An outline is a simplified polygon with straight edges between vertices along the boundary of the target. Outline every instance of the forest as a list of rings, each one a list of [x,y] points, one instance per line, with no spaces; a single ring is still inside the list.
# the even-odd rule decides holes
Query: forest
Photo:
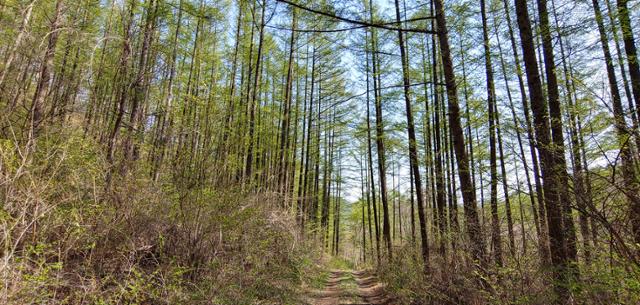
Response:
[[[640,31],[640,0],[4,0],[0,2],[0,304],[317,304],[640,304],[640,60],[637,47]]]

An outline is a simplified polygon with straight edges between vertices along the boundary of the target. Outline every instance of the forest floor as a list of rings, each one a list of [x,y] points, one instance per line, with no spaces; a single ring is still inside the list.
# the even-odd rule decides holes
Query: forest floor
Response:
[[[317,305],[359,304],[364,305],[392,305],[392,299],[385,293],[383,284],[381,284],[375,275],[368,271],[362,270],[358,271],[350,270],[331,270],[329,276],[322,290],[316,290],[308,292],[308,304]]]

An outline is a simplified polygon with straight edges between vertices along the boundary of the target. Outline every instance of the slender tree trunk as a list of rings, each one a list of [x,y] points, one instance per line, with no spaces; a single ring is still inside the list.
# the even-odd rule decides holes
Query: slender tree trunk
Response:
[[[262,55],[264,40],[265,14],[266,4],[266,0],[264,0],[261,7],[259,30],[259,39],[256,59],[254,80],[253,87],[252,96],[249,100],[249,118],[248,122],[249,126],[248,139],[248,146],[245,164],[245,178],[252,182],[253,168],[254,142],[255,124],[256,126],[255,119],[256,106],[260,103],[259,99],[258,88],[260,81],[261,71]]]
[[[451,129],[458,167],[458,171],[461,190],[462,190],[467,231],[469,235],[474,259],[484,262],[485,252],[485,245],[482,230],[479,224],[476,205],[475,191],[472,186],[469,168],[469,163],[464,141],[464,135],[460,120],[460,111],[458,103],[457,88],[450,48],[443,2],[442,0],[434,0],[436,13],[436,19],[438,26],[438,35],[440,46],[448,98],[448,105],[449,125]]]
[[[319,185],[320,169],[321,147],[320,140],[323,121],[321,116],[322,114],[323,94],[322,89],[323,73],[322,64],[318,68],[318,93],[316,115],[315,143],[316,143],[314,155],[314,182],[313,189],[312,206],[311,208],[312,212],[310,217],[312,225],[317,225],[317,216],[319,201]],[[330,159],[334,159],[332,155]]]
[[[462,39],[461,41],[461,51],[460,49],[461,58],[463,86],[463,91],[465,102],[465,114],[467,126],[466,126],[468,146],[468,150],[470,162],[472,185],[474,192],[477,190],[476,185],[476,170],[475,172],[476,164],[474,154],[473,144],[473,140],[472,125],[470,111],[470,105],[471,101],[469,96],[465,60],[465,50],[462,44]],[[484,205],[483,184],[482,175],[480,172],[480,186],[481,198],[480,202],[481,206],[480,215],[480,219],[481,227],[484,226]],[[477,129],[476,134],[477,136]]]
[[[450,168],[448,172],[448,178],[449,176],[451,195],[450,193],[449,207],[450,223],[452,234],[451,242],[452,246],[452,259],[455,259],[456,255],[456,251],[458,242],[455,236],[460,231],[460,227],[458,217],[458,207],[457,186],[455,174],[455,162],[454,158],[455,154],[453,145],[449,144],[448,156],[447,158],[450,164]],[[448,130],[447,137],[449,143],[453,143],[453,139],[449,128]]]
[[[305,76],[303,112],[302,121],[301,144],[300,163],[297,187],[297,220],[303,234],[304,232],[304,227],[305,205],[306,199],[304,196],[305,185],[303,185],[303,181],[306,182],[306,171],[308,168],[308,160],[306,160],[306,155],[308,154],[306,138],[306,134],[311,125],[307,126],[307,119],[311,116],[310,111],[313,106],[309,107],[309,111],[307,111],[307,96],[309,79],[308,75],[309,59],[309,44],[308,42],[305,54],[306,59],[305,68]]]
[[[415,189],[418,203],[424,201],[422,190],[422,182],[418,165],[418,161],[417,144],[411,103],[409,71],[409,64],[405,48],[403,31],[398,31],[398,35],[403,71],[403,85],[405,101],[405,105],[407,120],[407,130],[409,142],[409,153],[411,170],[415,183]],[[422,255],[426,269],[429,264],[429,254],[425,215],[423,205],[418,205],[418,211],[420,226]],[[396,20],[400,24],[401,18],[399,5],[399,1],[395,0]]]
[[[511,255],[515,257],[515,253],[516,247],[515,243],[514,228],[508,185],[508,181],[505,162],[506,157],[504,152],[500,121],[500,116],[496,103],[495,113],[496,129],[498,148],[500,163],[502,186],[504,197],[505,212],[507,219],[507,223],[510,251]]]
[[[627,62],[629,70],[629,74],[635,105],[640,105],[640,64],[635,43],[634,32],[632,26],[628,4],[628,0],[616,0],[617,4],[617,8],[625,51],[627,56]],[[632,214],[633,231],[635,240],[638,244],[640,241],[640,205],[633,202],[632,209]],[[640,108],[637,108],[638,115],[640,118]]]
[[[591,249],[589,243],[589,239],[585,237],[590,235],[589,230],[587,214],[585,209],[586,205],[584,195],[585,197],[584,175],[582,165],[580,150],[580,145],[578,137],[576,119],[576,114],[578,110],[575,106],[578,100],[575,90],[574,82],[570,70],[567,66],[568,59],[565,55],[564,43],[560,32],[557,31],[562,61],[566,90],[566,100],[569,108],[566,112],[568,112],[569,122],[571,154],[574,174],[574,187],[576,202],[578,209],[579,224],[583,238],[583,251],[586,262],[590,263]],[[559,24],[555,10],[555,1],[551,1],[554,13],[554,17],[556,28],[559,28]],[[574,96],[576,101],[574,104]]]
[[[372,222],[371,215],[371,192],[370,188],[372,183],[370,182],[371,176],[369,175],[369,171],[368,166],[371,164],[367,155],[366,165],[365,163],[366,191],[367,216],[368,229],[369,235],[369,242],[371,249],[371,253],[374,253],[373,238]],[[375,205],[374,208],[375,210]],[[376,226],[377,228],[377,223]]]
[[[382,205],[383,235],[389,259],[392,259],[392,249],[389,216],[389,211],[387,194],[386,171],[386,166],[384,140],[384,128],[382,116],[382,101],[379,92],[380,83],[375,81],[380,78],[378,77],[377,42],[377,38],[374,30],[372,33],[372,54],[373,58],[372,65],[374,81],[375,101],[376,133],[376,141],[380,189],[380,193]],[[373,12],[371,8],[370,13],[370,19],[373,20]],[[370,6],[372,9],[371,2],[370,2]]]
[[[102,95],[102,90],[106,90],[101,82],[103,73],[105,73],[105,53],[107,42],[107,37],[111,34],[112,20],[114,13],[115,1],[111,1],[108,16],[106,20],[106,27],[101,38],[102,40],[100,57],[95,78],[93,78],[93,85],[90,91],[87,107],[84,116],[84,136],[86,137],[92,124],[97,124],[101,118],[97,116],[105,103],[106,104]]]
[[[626,124],[624,112],[618,87],[612,58],[601,15],[599,4],[597,0],[592,0],[599,32],[600,40],[604,54],[613,107],[614,125],[616,129],[620,151],[621,163],[626,198],[631,208],[631,216],[633,235],[635,242],[640,244],[640,204],[639,189],[637,174],[635,170],[631,148],[631,135]],[[635,51],[631,29],[623,27],[629,26],[628,13],[626,7],[626,0],[618,0],[619,11],[627,55],[629,63],[630,73],[632,77],[632,86],[636,101],[636,106],[640,95],[640,84],[634,84],[634,80],[632,68],[638,69],[638,63],[631,61],[638,58],[633,54]]]
[[[410,192],[411,216],[410,220],[411,226],[411,237],[412,243],[415,243],[415,211],[414,204],[415,206],[414,193],[414,183],[413,174],[411,170],[410,173]]]
[[[544,66],[547,82],[547,90],[552,143],[551,147],[555,165],[552,169],[556,180],[557,185],[566,185],[568,181],[568,177],[566,166],[564,143],[564,136],[557,78],[553,50],[553,45],[547,8],[547,0],[538,0],[538,7],[542,42],[544,57]],[[565,238],[566,254],[571,263],[577,261],[576,234],[572,214],[571,204],[568,192],[563,188],[557,188],[558,196],[563,209],[562,217],[563,227],[566,233]],[[573,272],[578,269],[572,268]]]
[[[482,20],[485,68],[487,87],[488,115],[490,152],[490,202],[492,221],[492,232],[491,236],[494,262],[499,266],[503,265],[502,249],[501,232],[498,212],[497,187],[498,183],[497,170],[496,138],[495,113],[496,108],[495,89],[493,74],[493,70],[491,58],[485,0],[480,1]]]
[[[371,134],[371,122],[370,106],[371,102],[370,100],[369,85],[370,81],[369,58],[367,58],[366,66],[367,64],[366,87],[366,110],[367,144],[367,154],[369,173],[371,181],[370,186],[374,217],[377,262],[380,263],[380,237],[378,217],[377,200],[375,185],[373,162]],[[373,69],[375,72],[375,56],[373,46],[373,38],[374,32],[371,31],[372,38],[371,39],[371,60]],[[377,102],[378,89],[377,91],[377,84],[374,71],[373,76],[374,98]]]
[[[526,220],[524,215],[524,211],[521,194],[522,194],[519,177],[518,169],[517,165],[515,168],[514,166],[517,187],[517,191],[520,217],[521,229],[522,232],[526,232],[526,229],[525,224]],[[523,256],[527,257],[527,239],[525,234],[521,237],[522,243],[522,247],[523,251],[522,252]],[[514,157],[514,164],[516,161],[517,163],[515,155]]]
[[[441,134],[442,129],[441,116],[442,110],[440,109],[442,104],[439,97],[438,86],[439,79],[438,74],[437,46],[434,38],[432,35],[432,58],[433,64],[432,69],[433,91],[434,109],[433,107],[434,125],[433,135],[434,139],[433,143],[435,180],[436,205],[434,211],[434,225],[437,227],[439,236],[439,252],[444,258],[446,253],[446,210],[445,185],[443,167],[443,153],[445,152],[442,141],[443,137]]]
[[[514,57],[519,87],[520,95],[522,100],[523,110],[530,153],[536,193],[536,197],[538,201],[538,211],[536,218],[539,222],[538,246],[541,253],[541,260],[543,265],[547,265],[551,259],[548,238],[548,232],[545,213],[545,204],[539,168],[538,156],[536,149],[534,130],[532,126],[532,121],[530,116],[529,105],[523,77],[523,72],[521,66],[510,14],[508,0],[503,0],[510,41]],[[536,209],[535,206],[532,199],[532,208]],[[531,192],[531,183],[528,182],[529,187]],[[523,152],[523,160],[527,160],[526,159]],[[511,112],[513,113],[515,118],[515,112]]]
[[[141,131],[135,129],[142,120],[142,111],[143,107],[142,103],[145,98],[145,94],[147,91],[148,64],[149,60],[150,46],[153,39],[153,34],[155,31],[155,22],[158,4],[153,0],[149,0],[145,3],[148,8],[146,14],[147,14],[144,29],[138,65],[138,70],[131,85],[133,91],[129,124],[127,131],[127,136],[124,147],[125,157],[128,162],[134,161],[134,153],[137,149],[135,147],[141,139],[142,135]]]
[[[30,127],[34,137],[37,136],[40,123],[44,120],[44,103],[48,93],[51,76],[50,70],[53,68],[55,52],[58,39],[60,32],[63,4],[63,0],[58,0],[56,2],[54,15],[50,25],[48,36],[48,43],[42,61],[39,73],[38,82],[35,91],[31,108]]]
[[[171,123],[173,120],[173,100],[174,96],[173,89],[173,84],[176,74],[176,66],[178,47],[178,42],[182,21],[182,11],[183,0],[179,1],[178,11],[176,27],[172,40],[172,50],[169,63],[169,68],[167,85],[162,89],[164,90],[163,97],[165,97],[158,121],[159,127],[156,125],[156,136],[157,142],[154,146],[154,161],[152,165],[152,176],[154,181],[157,181],[159,177],[161,167],[165,157],[168,142],[171,137]],[[155,152],[157,149],[160,152]]]
[[[296,9],[292,7],[292,20],[290,40],[290,45],[288,57],[287,72],[284,97],[284,110],[281,127],[280,140],[280,153],[279,168],[280,172],[278,176],[279,181],[278,182],[280,192],[284,192],[286,179],[285,179],[288,156],[289,138],[290,112],[292,96],[292,85],[293,69],[295,42],[296,15]]]
[[[357,159],[359,164],[360,175],[361,197],[360,195],[361,211],[361,220],[362,242],[362,259],[366,264],[366,223],[365,208],[365,204],[362,200],[364,199],[365,195],[365,173],[362,159]]]
[[[133,22],[133,18],[135,3],[131,2],[129,12],[128,20],[126,20],[123,31],[124,33],[122,41],[122,51],[119,62],[121,71],[119,71],[120,79],[119,89],[119,94],[116,103],[116,114],[113,126],[109,135],[107,160],[113,167],[115,155],[116,143],[118,135],[126,109],[126,104],[128,93],[128,82],[127,84],[129,60],[131,53],[130,37],[131,35],[131,27]],[[111,179],[111,170],[107,177],[107,186],[109,186]]]
[[[559,182],[554,172],[557,160],[553,155],[551,138],[547,107],[545,100],[538,68],[533,38],[533,34],[525,0],[515,0],[515,4],[520,34],[526,73],[534,118],[537,143],[537,147],[540,153],[541,161],[542,178],[544,182],[544,200],[546,204],[547,221],[549,225],[549,231],[551,246],[551,260],[556,281],[554,285],[560,299],[566,299],[567,293],[566,288],[567,278],[566,274],[567,262],[567,257],[565,249],[565,234],[562,223],[563,219],[563,209],[557,189]]]
[[[313,47],[314,49],[312,53],[311,86],[310,84],[309,110],[307,120],[306,150],[304,170],[304,175],[302,175],[304,178],[302,186],[303,191],[302,195],[305,214],[312,221],[310,215],[312,211],[309,190],[309,179],[311,148],[312,123],[314,104],[314,89],[315,81],[316,59],[316,49],[314,45]],[[304,226],[304,218],[303,220],[303,228]]]
[[[222,156],[224,160],[229,152],[227,146],[229,146],[228,141],[232,126],[236,103],[234,99],[235,95],[239,47],[240,46],[242,25],[245,1],[238,0],[238,13],[236,23],[235,39],[232,63],[229,79],[229,91],[227,103],[225,119],[224,120],[225,124],[222,133],[222,139],[220,142],[217,155]],[[224,154],[223,155],[220,151],[221,149]]]
[[[428,65],[429,61],[426,54],[427,44],[426,39],[423,39],[421,51],[423,68],[424,96],[424,100],[425,114],[423,115],[424,127],[424,132],[423,136],[425,145],[425,164],[427,168],[425,173],[427,182],[426,187],[426,195],[425,201],[417,204],[425,205],[428,207],[434,207],[431,211],[434,219],[436,214],[435,210],[437,201],[436,194],[434,166],[433,155],[432,135],[431,120],[430,97],[428,89],[430,86],[435,93],[436,84],[432,82],[429,87],[428,82]],[[431,227],[431,232],[436,235],[435,229],[435,225]],[[435,37],[431,36],[432,45],[435,44]],[[432,72],[432,79],[436,78]],[[436,65],[434,64],[432,69],[435,69]],[[434,53],[433,58],[437,57]]]
[[[634,125],[634,129],[633,131],[636,135],[636,147],[640,148],[640,135],[638,129],[639,124],[637,113],[637,104],[634,105],[634,101],[626,71],[624,60],[624,56],[622,54],[618,32],[616,25],[616,19],[615,21],[616,14],[613,14],[614,10],[611,4],[610,0],[605,0],[606,7],[609,12],[608,16],[609,16],[610,31],[612,34],[614,45],[616,49],[617,61],[618,66],[619,66],[623,82],[623,86],[625,94],[631,115]]]
[[[32,2],[28,4],[24,10],[22,21],[17,35],[9,52],[4,62],[3,69],[0,75],[0,93],[2,93],[4,86],[4,81],[9,71],[17,53],[18,49],[21,45],[24,38],[27,33],[27,28],[31,19],[33,9],[34,5],[37,0],[33,0]],[[58,4],[55,5],[58,6]]]

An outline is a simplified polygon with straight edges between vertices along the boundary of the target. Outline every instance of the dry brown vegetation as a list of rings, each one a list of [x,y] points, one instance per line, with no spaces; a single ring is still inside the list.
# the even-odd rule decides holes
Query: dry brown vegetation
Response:
[[[12,141],[2,141],[2,198],[4,205],[0,228],[2,233],[1,302],[7,304],[244,304],[263,302],[276,304],[295,303],[298,288],[310,267],[311,252],[301,241],[291,214],[281,206],[281,199],[275,194],[244,195],[240,188],[176,190],[168,178],[155,183],[135,172],[114,182],[110,189],[105,189],[104,175],[106,165],[97,145],[74,130],[68,132],[60,130],[40,137],[37,153]]]

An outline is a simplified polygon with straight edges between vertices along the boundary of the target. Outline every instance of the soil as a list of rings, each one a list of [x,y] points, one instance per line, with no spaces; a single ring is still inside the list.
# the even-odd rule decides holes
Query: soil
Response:
[[[348,270],[332,270],[329,277],[326,281],[325,286],[322,290],[311,291],[308,295],[308,302],[312,305],[337,305],[348,304],[353,305],[357,304],[366,305],[393,305],[392,299],[384,292],[384,286],[373,273],[363,270],[358,271]]]

